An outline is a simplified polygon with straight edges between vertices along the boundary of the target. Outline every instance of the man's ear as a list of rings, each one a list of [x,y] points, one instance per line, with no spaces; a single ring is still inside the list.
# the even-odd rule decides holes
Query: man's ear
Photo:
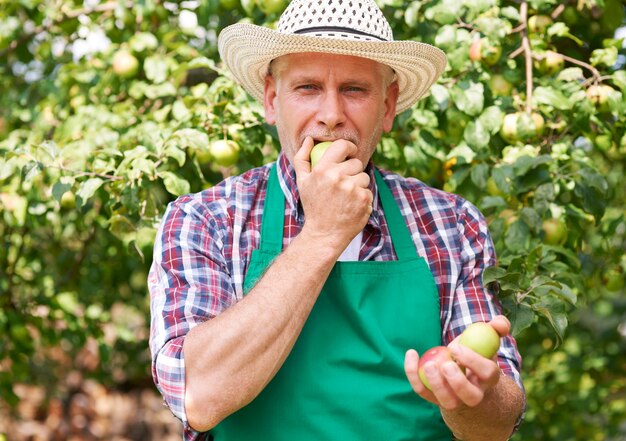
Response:
[[[275,78],[271,75],[267,74],[265,78],[264,87],[264,101],[265,119],[268,124],[273,125],[276,123],[276,116],[275,99],[277,95],[277,86]]]
[[[392,128],[395,117],[397,101],[399,94],[399,87],[397,81],[395,81],[388,86],[386,91],[385,106],[385,112],[383,118],[383,130],[388,133]]]

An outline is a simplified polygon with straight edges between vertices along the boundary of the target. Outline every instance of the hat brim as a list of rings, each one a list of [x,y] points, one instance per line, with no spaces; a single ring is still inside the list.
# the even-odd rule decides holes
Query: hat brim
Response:
[[[286,54],[315,52],[355,56],[370,59],[389,66],[395,71],[400,91],[396,109],[397,114],[409,108],[427,93],[430,87],[444,71],[446,64],[446,57],[443,51],[431,45],[413,41],[361,41],[281,33],[268,28],[250,24],[241,23],[226,27],[219,35],[218,48],[221,58],[231,71],[237,81],[256,99],[263,103],[264,83],[268,65],[271,60]]]

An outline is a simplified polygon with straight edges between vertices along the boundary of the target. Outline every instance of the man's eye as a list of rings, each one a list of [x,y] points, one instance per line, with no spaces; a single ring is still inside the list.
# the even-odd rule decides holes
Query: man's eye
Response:
[[[313,90],[317,87],[315,85],[311,84],[305,84],[297,86],[297,89],[302,90]]]
[[[356,92],[360,93],[365,91],[365,89],[361,87],[355,86],[348,86],[350,87],[346,87],[345,90],[347,92]]]

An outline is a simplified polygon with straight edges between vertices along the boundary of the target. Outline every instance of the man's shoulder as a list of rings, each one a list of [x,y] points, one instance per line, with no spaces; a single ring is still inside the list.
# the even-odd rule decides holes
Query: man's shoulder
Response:
[[[170,209],[178,209],[188,213],[192,211],[199,215],[205,216],[210,213],[213,216],[221,212],[225,212],[232,206],[236,204],[240,209],[253,204],[259,191],[265,187],[268,179],[272,164],[267,164],[262,166],[250,169],[240,174],[228,177],[217,183],[199,192],[186,194],[179,197],[170,204]]]

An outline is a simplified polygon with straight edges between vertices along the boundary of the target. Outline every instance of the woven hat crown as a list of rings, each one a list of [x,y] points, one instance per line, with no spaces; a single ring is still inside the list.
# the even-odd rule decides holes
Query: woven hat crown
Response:
[[[281,16],[277,28],[278,32],[288,34],[297,34],[321,37],[348,39],[359,41],[393,41],[393,37],[391,27],[382,12],[373,0],[319,0],[315,1],[305,0],[293,0]]]
[[[374,0],[293,0],[280,17],[276,30],[247,23],[237,23],[224,28],[218,37],[218,49],[223,60],[239,83],[258,101],[263,102],[265,80],[270,62],[284,55],[296,53],[322,53],[353,56],[366,58],[391,67],[395,71],[399,92],[395,113],[404,111],[425,95],[430,87],[446,68],[446,58],[444,52],[433,46],[415,41],[394,41],[391,27]]]

